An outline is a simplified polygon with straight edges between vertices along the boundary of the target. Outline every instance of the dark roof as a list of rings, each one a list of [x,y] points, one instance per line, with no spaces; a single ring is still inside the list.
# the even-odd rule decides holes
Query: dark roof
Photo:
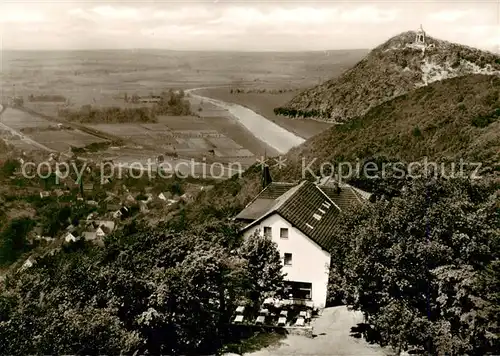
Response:
[[[271,189],[266,188],[235,218],[239,220],[254,220],[244,230],[254,225],[259,221],[274,213],[278,214],[328,252],[332,246],[333,240],[340,227],[337,220],[341,211],[355,204],[363,204],[363,200],[351,186],[345,186],[340,188],[320,186],[308,181],[304,181],[299,184],[291,184],[273,183]],[[286,192],[271,200],[282,191]]]
[[[331,203],[326,195],[317,186],[310,182],[306,181],[298,187],[297,191],[288,198],[276,211],[280,215],[303,233],[314,241],[325,250],[330,250],[336,230],[336,220],[339,216],[340,210]],[[315,218],[315,214],[320,217],[320,221]]]
[[[348,186],[344,186],[339,188],[331,187],[326,187],[322,186],[321,189],[342,211],[350,207],[354,204],[361,204],[363,200],[360,196],[352,187]]]
[[[293,187],[297,185],[296,183],[273,182],[272,181],[257,197],[257,198],[266,199],[276,199],[285,193]]]
[[[106,207],[107,207],[107,211],[113,212],[117,212],[117,211],[121,210],[122,206],[123,205],[117,204],[107,204]]]
[[[240,212],[234,219],[240,220],[251,221],[256,219],[263,215],[267,211],[275,204],[275,200],[296,185],[295,183],[290,183],[272,182],[258,195],[247,205],[245,209]]]

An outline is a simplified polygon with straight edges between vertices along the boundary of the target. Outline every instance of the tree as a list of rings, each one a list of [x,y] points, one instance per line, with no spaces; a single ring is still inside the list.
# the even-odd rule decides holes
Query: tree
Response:
[[[31,231],[34,226],[34,222],[31,218],[23,217],[12,220],[0,235],[0,265],[7,265],[15,261],[20,255],[28,250],[29,244],[26,238],[28,233]]]
[[[262,298],[282,291],[283,285],[282,261],[276,243],[266,236],[261,235],[256,231],[252,236],[248,237],[243,243],[239,250],[239,255],[248,261],[248,266],[249,280],[251,284],[251,291],[250,298],[256,305],[260,305]]]
[[[15,171],[19,169],[21,165],[19,161],[15,159],[11,159],[9,158],[4,162],[0,171],[0,174],[4,177],[8,177],[15,173]]]
[[[498,193],[495,186],[457,179],[453,180],[436,179],[432,181],[417,180],[407,183],[400,196],[387,200],[382,200],[344,219],[346,225],[332,250],[332,267],[331,280],[335,281],[337,292],[336,297],[362,311],[371,325],[379,334],[379,343],[405,350],[410,344],[421,347],[431,354],[461,354],[478,355],[497,350],[499,345],[498,332],[498,317],[491,317],[497,309],[498,294],[492,291],[499,284],[497,262],[500,255],[500,216],[498,208]]]

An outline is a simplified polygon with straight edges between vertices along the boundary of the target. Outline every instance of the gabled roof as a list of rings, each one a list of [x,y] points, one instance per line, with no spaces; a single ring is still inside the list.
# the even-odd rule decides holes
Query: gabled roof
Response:
[[[258,198],[267,199],[273,199],[273,200],[279,197],[283,194],[285,193],[291,188],[297,185],[296,183],[276,182],[271,182],[258,196]]]
[[[247,229],[257,224],[262,220],[273,214],[278,214],[328,252],[332,246],[333,240],[340,227],[337,222],[340,212],[354,205],[364,204],[365,199],[350,186],[337,187],[323,186],[307,181],[302,181],[299,185],[293,184],[274,183],[270,190],[264,189],[235,219],[248,221],[253,220],[243,230]],[[276,195],[284,191],[281,195],[276,198]]]
[[[339,187],[321,186],[321,190],[342,210],[348,209],[350,207],[356,204],[362,204],[363,200],[353,189],[353,188],[349,186]]]
[[[235,219],[242,220],[254,220],[258,218],[267,211],[275,204],[275,200],[296,185],[296,183],[290,183],[272,182],[258,195],[235,217]]]

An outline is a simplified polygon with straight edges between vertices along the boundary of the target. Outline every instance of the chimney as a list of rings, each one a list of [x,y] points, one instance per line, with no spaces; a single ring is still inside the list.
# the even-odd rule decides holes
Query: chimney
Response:
[[[262,174],[263,172],[262,179],[262,188],[264,189],[272,182],[272,178],[270,174],[270,170],[268,165],[265,165],[264,164]]]

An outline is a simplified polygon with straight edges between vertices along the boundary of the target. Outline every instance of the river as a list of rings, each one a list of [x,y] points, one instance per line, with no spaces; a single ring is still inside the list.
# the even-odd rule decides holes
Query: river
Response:
[[[185,91],[188,93],[194,98],[210,103],[226,110],[247,129],[256,137],[275,149],[281,154],[287,153],[290,149],[303,143],[305,140],[264,117],[245,107],[234,103],[229,103],[219,100],[195,94],[193,92],[200,89],[208,89],[206,88],[197,88]]]

